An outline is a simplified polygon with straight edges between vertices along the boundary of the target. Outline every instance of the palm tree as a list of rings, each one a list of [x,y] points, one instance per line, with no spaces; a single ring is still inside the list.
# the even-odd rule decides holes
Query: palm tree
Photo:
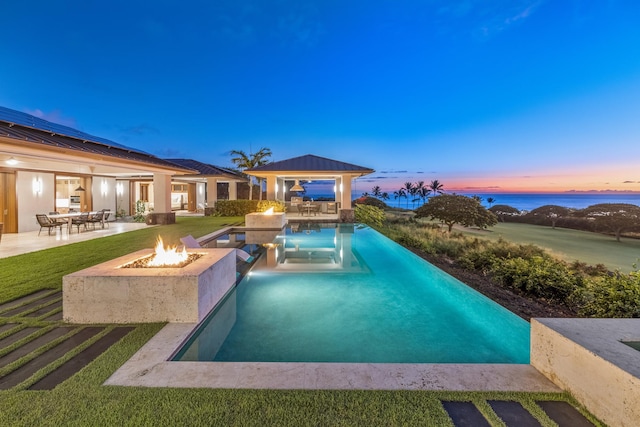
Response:
[[[443,184],[442,184],[437,180],[432,180],[428,187],[430,191],[433,195],[442,194],[444,193]]]
[[[489,205],[490,208],[496,201],[497,200],[492,197],[488,197],[487,200],[486,200]]]
[[[406,193],[403,187],[399,189],[400,190],[394,191],[394,199],[401,199],[402,197],[406,197]]]
[[[371,191],[371,194],[373,197],[380,198],[381,194],[381,190],[380,186],[377,186],[377,185],[373,187]]]
[[[255,153],[250,153],[248,156],[243,150],[231,150],[230,154],[233,156],[231,160],[242,172],[247,169],[251,169],[268,163],[270,162],[266,159],[272,155],[271,149],[263,147]],[[252,200],[253,177],[249,177],[249,200]],[[263,179],[259,178],[258,180],[260,188],[259,195],[259,199],[262,200],[262,185]]]
[[[409,182],[405,182],[404,187],[401,189],[405,190],[405,196],[407,199],[407,210],[408,208],[408,195],[415,195],[415,191],[414,188],[413,183]]]

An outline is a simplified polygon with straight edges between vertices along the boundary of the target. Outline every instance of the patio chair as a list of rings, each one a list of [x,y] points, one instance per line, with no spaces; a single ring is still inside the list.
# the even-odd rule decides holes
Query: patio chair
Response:
[[[109,217],[111,212],[108,210],[102,210],[104,211],[104,215],[102,225],[103,223],[103,229],[105,225],[106,225],[108,229],[109,225],[108,219]]]
[[[51,232],[51,229],[56,227],[60,228],[60,231],[62,231],[62,223],[59,223],[52,220],[45,214],[36,214],[36,218],[40,228],[38,235],[39,236],[41,231],[44,227],[48,229],[48,233],[50,236]]]
[[[62,225],[66,225],[68,222],[66,219],[62,218],[55,218],[57,219],[48,218],[54,222],[59,223]],[[51,211],[50,210],[49,215],[59,215],[60,213],[56,211]]]
[[[320,210],[320,205],[318,204],[312,204],[309,209],[309,214],[311,215],[312,213],[315,217],[316,216],[319,214]]]
[[[72,218],[72,225],[73,225],[77,226],[78,234],[80,231],[80,226],[83,226],[86,231],[87,227],[87,222],[89,217],[89,213],[87,212],[82,212],[80,216]]]
[[[91,224],[92,228],[95,229],[96,223],[100,223],[102,228],[104,228],[104,210],[102,210],[88,217],[86,222],[87,224]]]
[[[327,214],[337,214],[337,204],[334,202],[328,202],[327,205]]]

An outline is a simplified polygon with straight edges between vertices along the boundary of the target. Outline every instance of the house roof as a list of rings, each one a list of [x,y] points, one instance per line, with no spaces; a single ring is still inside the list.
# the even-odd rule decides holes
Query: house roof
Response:
[[[101,138],[93,136],[65,126],[55,124],[28,114],[0,107],[0,137],[12,139],[18,141],[33,143],[52,148],[65,149],[87,154],[101,155],[124,160],[140,162],[162,167],[183,171],[185,168],[147,153]]]
[[[309,154],[280,161],[273,162],[254,168],[245,170],[245,172],[253,175],[265,172],[289,172],[334,173],[352,173],[362,176],[374,172],[374,170],[369,168]]]
[[[200,176],[221,176],[246,181],[247,179],[242,173],[229,169],[205,163],[190,159],[165,159],[170,162],[198,172]]]

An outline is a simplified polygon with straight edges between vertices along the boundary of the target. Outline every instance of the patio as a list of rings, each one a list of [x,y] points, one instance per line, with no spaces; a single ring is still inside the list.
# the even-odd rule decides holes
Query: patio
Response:
[[[46,232],[39,235],[37,230],[27,232],[3,234],[0,241],[0,258],[4,258],[8,257],[41,250],[113,235],[148,227],[145,223],[127,222],[114,221],[109,223],[109,227],[102,229],[99,228],[90,232],[78,233],[68,233],[66,227],[58,228],[48,236]]]

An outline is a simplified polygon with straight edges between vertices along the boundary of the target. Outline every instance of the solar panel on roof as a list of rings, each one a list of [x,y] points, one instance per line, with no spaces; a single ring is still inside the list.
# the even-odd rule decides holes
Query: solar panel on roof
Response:
[[[82,140],[86,140],[109,146],[116,147],[141,153],[148,154],[140,150],[131,148],[107,139],[91,135],[70,127],[48,121],[29,114],[7,108],[0,106],[0,120],[24,126],[57,134],[73,137]]]

